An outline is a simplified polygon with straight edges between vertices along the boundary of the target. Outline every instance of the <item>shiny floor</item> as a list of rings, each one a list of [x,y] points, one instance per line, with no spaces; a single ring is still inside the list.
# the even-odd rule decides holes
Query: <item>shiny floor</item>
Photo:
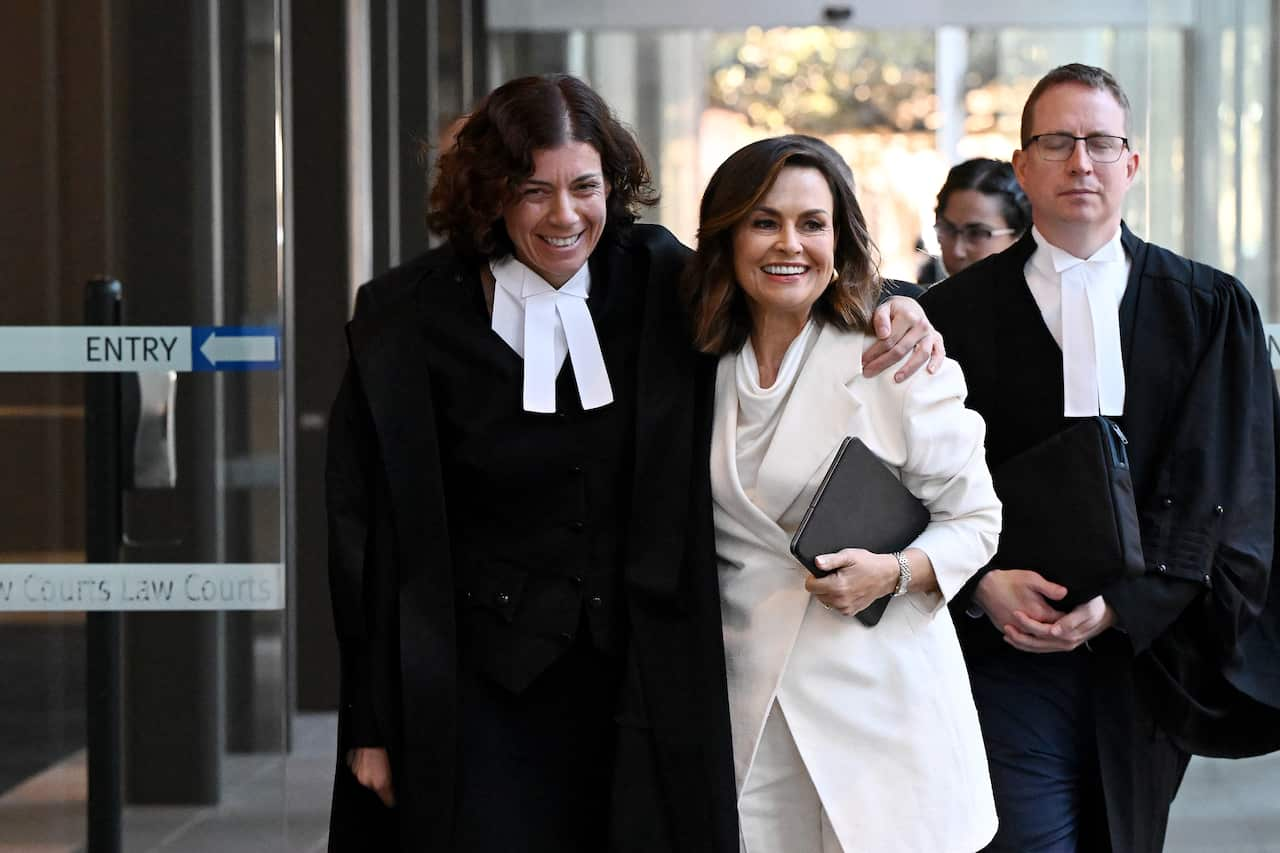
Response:
[[[129,853],[283,853],[311,853],[325,850],[337,716],[329,714],[302,714],[294,722],[294,750],[289,756],[229,755],[223,760],[223,801],[215,807],[129,807],[123,819],[123,849]],[[0,853],[75,853],[84,850],[85,798],[84,751],[80,751],[0,796]]]
[[[260,853],[313,853],[324,850],[336,721],[332,714],[300,715],[296,721],[294,751],[288,757],[228,756],[224,765],[224,796],[221,804],[211,808],[133,807],[125,811],[123,848],[131,853]],[[1241,761],[1193,760],[1173,811],[1165,853],[1280,853],[1280,754]],[[84,753],[80,752],[0,795],[0,853],[74,853],[83,849],[84,800]]]

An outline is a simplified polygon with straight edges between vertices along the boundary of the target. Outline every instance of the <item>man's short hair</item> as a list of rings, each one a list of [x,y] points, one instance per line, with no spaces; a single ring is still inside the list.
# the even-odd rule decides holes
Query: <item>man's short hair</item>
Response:
[[[1128,135],[1128,125],[1131,109],[1128,97],[1114,76],[1104,69],[1078,63],[1072,63],[1052,69],[1038,81],[1028,97],[1023,109],[1021,119],[1021,146],[1024,150],[1029,144],[1033,129],[1034,109],[1037,102],[1044,93],[1055,86],[1066,84],[1075,84],[1110,93],[1123,110],[1125,122],[1125,134]]]

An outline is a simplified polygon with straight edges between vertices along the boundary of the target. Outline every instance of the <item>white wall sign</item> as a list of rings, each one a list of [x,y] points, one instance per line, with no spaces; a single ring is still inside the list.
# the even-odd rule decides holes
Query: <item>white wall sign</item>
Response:
[[[257,563],[171,564],[81,563],[77,564],[0,564],[0,611],[163,611],[278,610],[285,608],[283,564]]]

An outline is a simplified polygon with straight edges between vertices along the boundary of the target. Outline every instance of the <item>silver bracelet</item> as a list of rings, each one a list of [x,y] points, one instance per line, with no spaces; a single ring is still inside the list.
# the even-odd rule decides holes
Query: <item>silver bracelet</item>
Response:
[[[893,555],[897,562],[899,571],[898,583],[893,593],[893,597],[898,597],[903,595],[908,591],[908,587],[912,576],[909,562],[903,552],[894,552]]]

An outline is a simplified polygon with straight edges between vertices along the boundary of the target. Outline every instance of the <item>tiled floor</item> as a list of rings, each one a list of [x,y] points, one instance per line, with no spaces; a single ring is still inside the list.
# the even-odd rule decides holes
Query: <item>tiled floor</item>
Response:
[[[124,814],[124,850],[133,853],[310,853],[325,849],[336,721],[333,715],[300,715],[295,722],[294,752],[287,757],[228,755],[223,764],[223,798],[219,806],[207,808],[159,807],[129,807]],[[0,796],[0,853],[74,853],[83,849],[85,810],[84,752],[78,753]]]
[[[211,808],[131,807],[125,813],[125,850],[134,853],[313,853],[324,850],[335,731],[333,715],[300,715],[295,724],[295,750],[289,757],[229,756],[224,765],[224,796],[221,805]],[[1165,853],[1280,853],[1280,756],[1276,755],[1234,762],[1194,759],[1174,807]],[[0,853],[73,853],[82,849],[84,814],[83,753],[79,753],[0,796]]]
[[[83,746],[85,729],[84,694],[86,664],[83,622],[60,618],[61,614],[0,614],[0,673],[4,674],[3,698],[0,702],[0,793],[37,773],[57,757],[65,755]]]
[[[128,808],[124,820],[125,850],[153,853],[311,853],[325,849],[336,727],[333,715],[301,715],[295,723],[295,749],[289,757],[229,756],[224,767],[224,800],[216,807],[203,809],[143,807]]]

